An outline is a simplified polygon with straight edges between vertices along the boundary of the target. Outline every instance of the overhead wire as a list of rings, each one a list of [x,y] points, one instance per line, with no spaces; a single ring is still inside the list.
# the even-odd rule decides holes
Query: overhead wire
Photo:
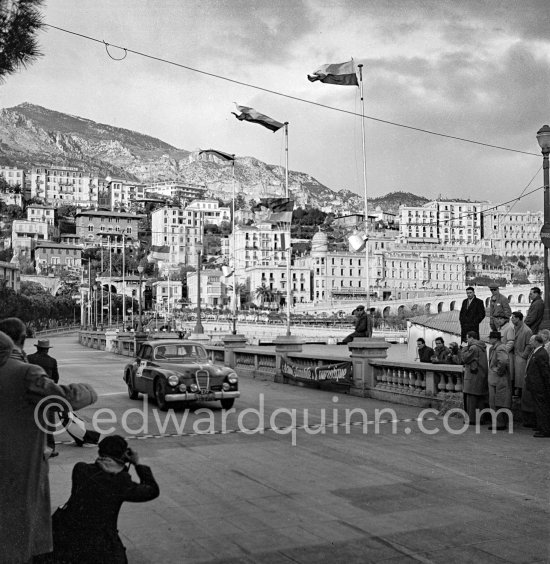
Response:
[[[199,69],[173,61],[121,46],[108,43],[106,41],[50,24],[46,23],[45,26],[49,27],[56,30],[101,44],[108,50],[108,46],[123,50],[125,52],[124,57],[114,60],[124,60],[129,52],[130,53],[159,62],[160,62],[200,74],[242,86],[318,107],[350,115],[356,116],[376,122],[416,131],[427,134],[468,143],[515,153],[539,157],[539,154],[488,143],[408,125],[363,114],[364,113],[347,110],[285,93],[257,85],[234,79],[218,74]],[[110,58],[114,59],[109,53]]]

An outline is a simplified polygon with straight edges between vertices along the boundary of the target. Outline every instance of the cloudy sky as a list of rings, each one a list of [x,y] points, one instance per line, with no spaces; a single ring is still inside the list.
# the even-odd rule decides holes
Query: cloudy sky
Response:
[[[332,189],[347,188],[363,194],[361,118],[338,111],[361,112],[359,88],[310,83],[305,77],[323,64],[343,62],[352,58],[364,64],[365,114],[369,117],[526,152],[534,155],[501,150],[435,136],[370,119],[365,120],[368,192],[372,198],[398,189],[432,197],[462,197],[503,202],[542,185],[541,159],[535,132],[550,119],[550,30],[546,0],[81,0],[46,0],[43,12],[46,23],[100,40],[95,42],[49,28],[38,37],[44,57],[24,71],[10,77],[0,89],[2,108],[26,102],[155,136],[179,148],[190,150],[210,147],[242,156],[253,156],[268,163],[285,165],[283,132],[273,133],[261,126],[239,122],[231,114],[234,102],[252,107],[280,121],[289,121],[289,168],[310,174]],[[122,62],[110,59],[102,41],[250,85],[246,86],[129,53]],[[541,209],[543,198],[541,189],[515,206],[517,210]],[[252,87],[256,86],[303,100],[292,99]],[[122,50],[108,49],[114,58],[123,56]]]

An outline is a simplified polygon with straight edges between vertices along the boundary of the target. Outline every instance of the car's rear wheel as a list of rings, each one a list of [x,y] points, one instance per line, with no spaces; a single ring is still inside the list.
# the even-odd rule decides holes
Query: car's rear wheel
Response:
[[[139,392],[137,392],[134,386],[133,374],[129,373],[128,372],[126,381],[127,383],[128,395],[131,400],[137,400],[139,397]]]
[[[161,411],[168,411],[168,404],[165,397],[166,393],[165,385],[164,381],[160,378],[155,380],[154,389],[154,393],[157,405]]]
[[[225,409],[230,409],[233,407],[235,400],[234,398],[226,398],[220,400],[222,408]]]

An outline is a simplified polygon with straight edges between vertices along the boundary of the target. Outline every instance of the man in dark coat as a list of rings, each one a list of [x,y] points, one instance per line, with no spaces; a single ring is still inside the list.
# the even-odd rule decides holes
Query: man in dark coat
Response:
[[[432,358],[436,352],[430,347],[426,346],[424,338],[417,338],[417,348],[418,360],[421,362],[430,363],[432,362]]]
[[[539,335],[533,335],[530,340],[530,344],[534,349],[527,361],[526,369],[525,386],[530,393],[534,404],[536,420],[536,431],[533,436],[539,438],[546,437],[550,437],[550,367],[548,354],[544,348],[543,338]]]
[[[39,340],[35,346],[37,348],[37,352],[27,356],[28,363],[42,367],[50,379],[54,381],[57,385],[59,381],[59,376],[56,358],[49,356],[48,352],[51,347],[50,346],[49,340]],[[47,444],[51,451],[50,457],[54,457],[59,454],[56,450],[54,437],[51,433],[47,433]]]
[[[485,308],[483,301],[475,296],[475,292],[473,287],[468,287],[466,290],[467,297],[462,304],[459,316],[459,320],[461,327],[461,342],[465,343],[467,339],[466,335],[468,331],[475,331],[479,337],[479,326],[487,314]]]
[[[372,318],[367,315],[365,311],[365,306],[360,305],[351,313],[356,317],[355,322],[355,328],[354,332],[350,334],[342,340],[341,344],[347,344],[352,341],[356,337],[368,337],[372,336]]]
[[[537,334],[538,332],[544,316],[544,301],[542,300],[541,291],[539,287],[533,287],[530,291],[529,298],[531,303],[524,322],[531,330],[533,334]]]
[[[53,517],[54,557],[56,562],[63,563],[96,564],[100,563],[119,564],[127,564],[126,551],[118,534],[117,525],[118,515],[123,502],[146,502],[159,497],[159,488],[148,465],[140,465],[137,453],[128,448],[128,444],[123,437],[116,435],[105,437],[99,444],[99,456],[93,464],[79,462],[73,467],[71,496],[65,508],[57,511]],[[133,482],[126,464],[133,464],[140,483]]]
[[[0,430],[0,477],[0,560],[4,562],[24,563],[39,555],[51,552],[52,548],[50,495],[48,477],[48,462],[44,455],[45,447],[44,419],[49,399],[56,402],[63,401],[73,408],[79,409],[95,402],[98,396],[88,384],[58,385],[48,378],[42,368],[11,357],[14,342],[4,332],[0,332]],[[25,325],[18,319],[23,339],[26,332]]]
[[[475,331],[469,331],[467,334],[467,345],[462,350],[460,356],[465,368],[464,376],[463,391],[464,409],[468,416],[470,425],[478,424],[478,415],[479,411],[484,409],[489,394],[488,381],[488,364],[486,348],[486,344],[482,341],[478,340]]]

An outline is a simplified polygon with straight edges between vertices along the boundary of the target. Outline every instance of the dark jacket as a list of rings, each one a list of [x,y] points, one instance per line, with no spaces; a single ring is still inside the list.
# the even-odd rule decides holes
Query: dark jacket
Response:
[[[550,396],[550,370],[549,357],[544,347],[540,347],[530,356],[527,362],[526,369],[525,384],[528,390],[532,393],[547,394],[547,397]]]
[[[370,321],[368,316],[364,311],[362,314],[356,317],[355,324],[355,330],[356,336],[368,336],[367,334],[369,329]],[[371,331],[372,334],[372,328]]]
[[[73,467],[71,496],[65,509],[59,509],[53,519],[54,554],[56,563],[103,564],[121,564],[127,562],[125,550],[118,534],[117,523],[119,512],[123,502],[146,502],[159,496],[159,488],[148,466],[138,464],[135,468],[140,480],[139,484],[133,481],[127,469],[117,473],[106,472],[97,461],[92,464],[80,462]]]
[[[420,363],[421,362],[431,363],[432,356],[434,355],[434,350],[426,345],[421,349],[417,349],[417,352]]]
[[[438,349],[437,345],[431,358],[431,362],[435,364],[448,364],[452,363],[451,358],[451,352],[448,347],[444,345]]]
[[[531,330],[533,334],[537,334],[540,326],[542,322],[544,315],[544,302],[541,297],[537,295],[537,297],[532,301],[526,316],[524,322]]]
[[[57,360],[52,357],[45,351],[38,350],[36,353],[27,356],[27,361],[31,364],[37,365],[43,368],[47,375],[51,379],[57,384],[59,380],[59,375],[58,371]]]
[[[474,297],[469,308],[468,305],[468,298],[463,301],[459,316],[459,321],[461,326],[466,332],[470,330],[478,331],[480,323],[482,322],[486,315],[485,307],[483,302],[480,298]]]

